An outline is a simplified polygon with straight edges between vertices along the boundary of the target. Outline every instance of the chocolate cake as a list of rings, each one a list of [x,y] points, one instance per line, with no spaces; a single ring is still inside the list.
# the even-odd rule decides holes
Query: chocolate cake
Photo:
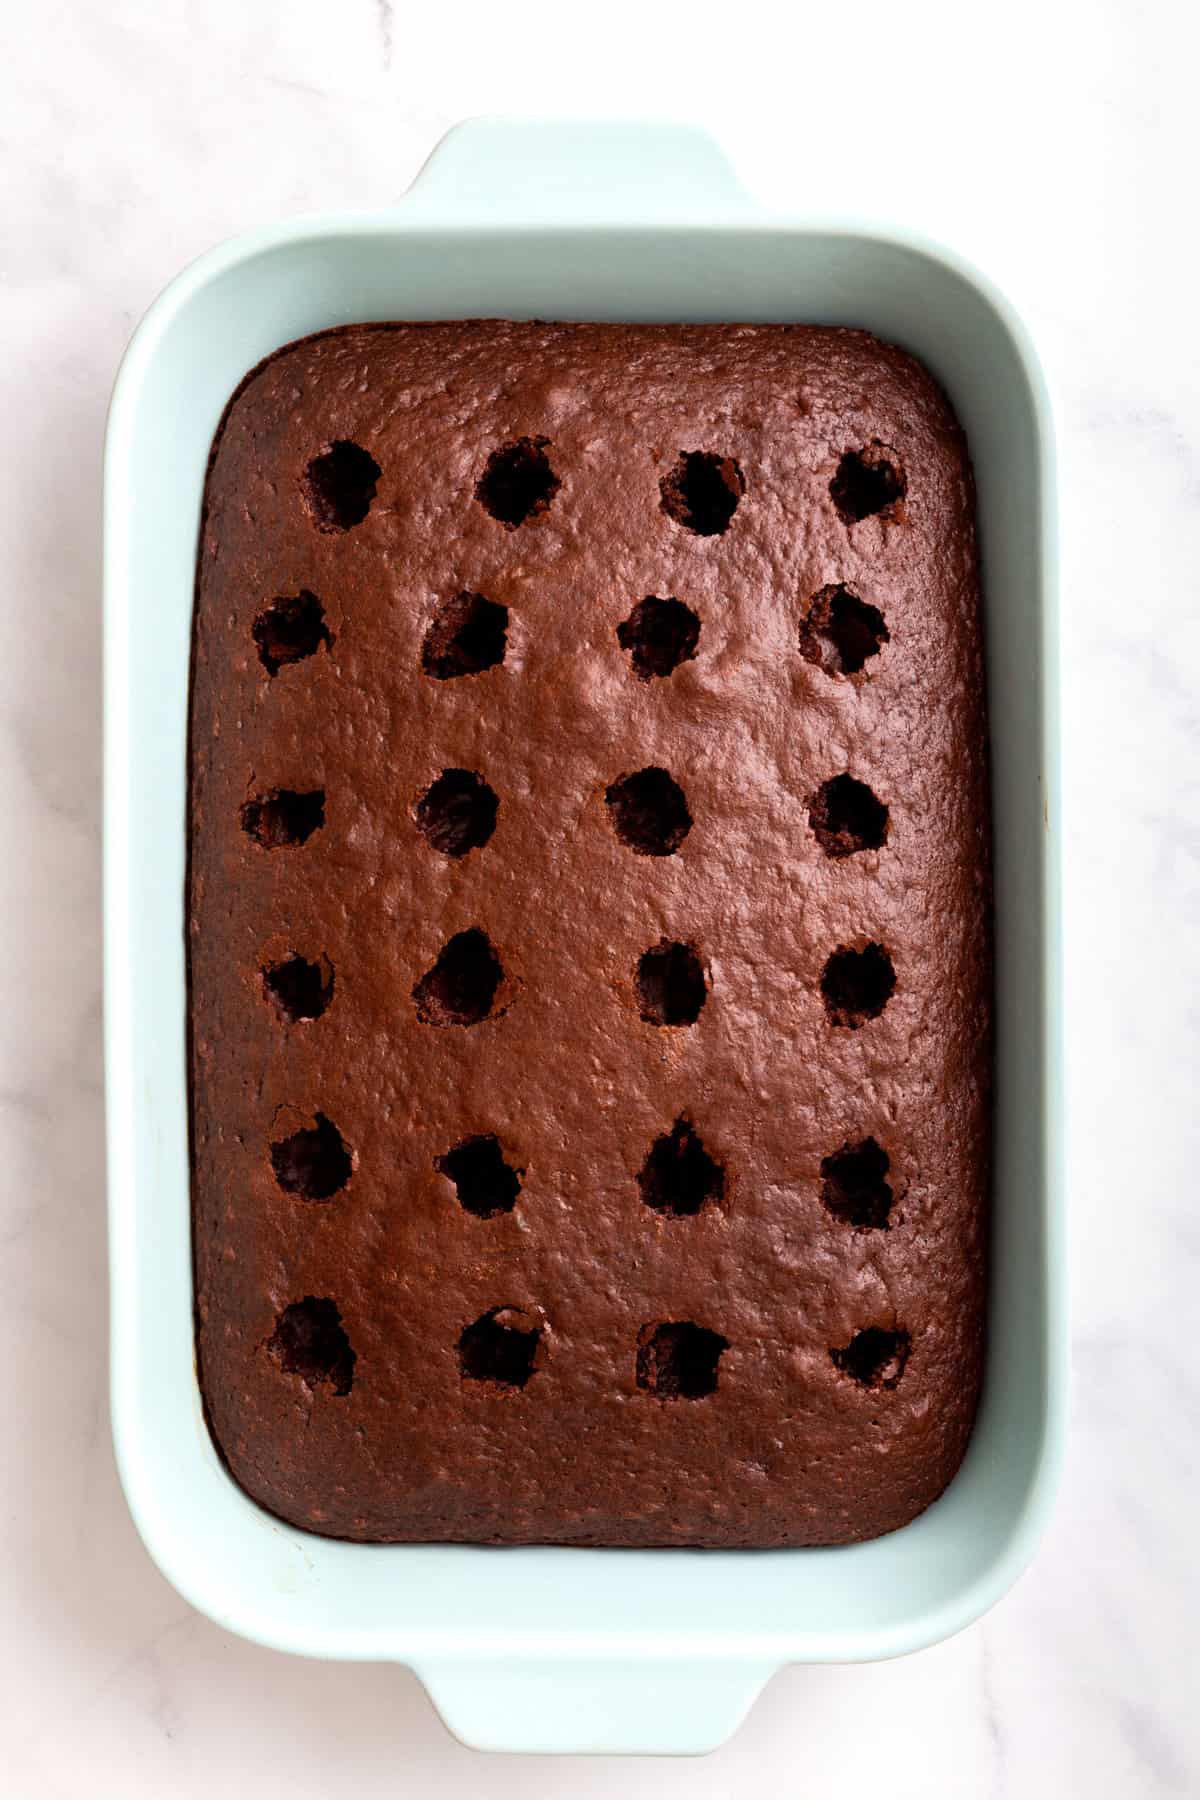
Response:
[[[977,1403],[983,1343],[991,1008],[989,821],[974,499],[967,450],[946,398],[919,363],[861,331],[793,326],[630,326],[473,321],[346,327],[287,346],[246,377],[221,420],[208,471],[198,570],[191,711],[189,930],[194,1249],[199,1372],[211,1432],[235,1480],[266,1509],[306,1529],[358,1540],[718,1546],[834,1545],[901,1527],[937,1497],[960,1463]]]

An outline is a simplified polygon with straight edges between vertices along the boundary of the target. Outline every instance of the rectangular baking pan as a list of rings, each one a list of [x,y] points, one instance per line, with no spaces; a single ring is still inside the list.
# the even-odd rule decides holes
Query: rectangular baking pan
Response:
[[[106,1025],[114,1437],[125,1493],[149,1553],[182,1595],[228,1629],[283,1650],[330,1658],[393,1660],[415,1668],[451,1730],[471,1745],[507,1750],[700,1752],[722,1742],[781,1663],[887,1658],[933,1643],[972,1622],[1003,1593],[1029,1558],[1047,1515],[1062,1449],[1066,1381],[1058,866],[1059,812],[1052,437],[1046,390],[1024,329],[996,290],[960,259],[904,231],[764,211],[741,191],[713,143],[687,127],[472,121],[451,131],[396,210],[285,222],[214,250],[174,280],[135,332],[111,404],[105,472],[105,787]],[[988,1357],[984,1397],[967,1459],[941,1501],[902,1531],[868,1544],[825,1550],[712,1552],[354,1545],[304,1534],[259,1511],[223,1470],[204,1423],[194,1367],[185,1044],[184,900],[187,690],[197,534],[207,455],[224,404],[247,369],[285,342],[346,321],[486,316],[595,320],[791,320],[861,325],[912,350],[943,382],[966,430],[979,486],[995,815],[998,1076]]]

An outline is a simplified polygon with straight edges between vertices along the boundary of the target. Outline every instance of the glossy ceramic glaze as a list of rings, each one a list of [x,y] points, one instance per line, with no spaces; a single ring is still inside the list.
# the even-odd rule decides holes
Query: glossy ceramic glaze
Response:
[[[106,462],[106,993],[114,1438],[128,1501],[151,1555],[185,1597],[232,1631],[304,1655],[402,1661],[418,1671],[451,1729],[472,1745],[510,1750],[703,1751],[725,1739],[779,1664],[897,1656],[968,1625],[1007,1588],[1029,1558],[1049,1509],[1062,1447],[1066,1370],[1058,924],[1058,815],[1052,441],[1045,387],[1023,329],[991,285],[953,256],[905,232],[827,217],[813,192],[798,193],[795,217],[765,212],[743,193],[709,139],[677,126],[469,123],[450,133],[395,211],[292,221],[219,248],[183,273],[150,310],[131,343],[112,398]],[[964,1465],[940,1502],[900,1533],[850,1549],[760,1552],[613,1551],[352,1545],[305,1535],[260,1512],[223,1471],[204,1428],[193,1364],[185,1045],[184,896],[187,678],[197,529],[207,454],[225,400],[246,370],[285,341],[346,321],[483,315],[591,319],[797,320],[862,325],[915,351],[945,384],[967,432],[977,476],[986,604],[996,839],[998,1086],[988,1369],[979,1421]]]

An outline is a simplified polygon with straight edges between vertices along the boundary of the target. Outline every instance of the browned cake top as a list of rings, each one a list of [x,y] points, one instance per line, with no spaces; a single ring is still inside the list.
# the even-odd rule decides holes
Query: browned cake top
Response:
[[[281,350],[245,381],[222,422],[209,472],[199,570],[192,711],[190,925],[195,1247],[201,1379],[213,1435],[239,1483],[273,1512],[319,1531],[357,1538],[776,1545],[857,1540],[903,1524],[936,1497],[960,1461],[980,1375],[990,996],[988,818],[973,496],[963,440],[941,392],[916,362],[859,331],[786,327],[540,325],[488,322],[346,328]]]

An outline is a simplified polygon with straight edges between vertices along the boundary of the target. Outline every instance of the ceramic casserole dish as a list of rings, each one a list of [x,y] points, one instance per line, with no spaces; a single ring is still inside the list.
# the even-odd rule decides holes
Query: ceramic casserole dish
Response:
[[[1059,1024],[1058,795],[1051,420],[1043,383],[1024,329],[995,289],[959,259],[905,232],[764,211],[743,193],[710,140],[681,127],[472,121],[445,138],[403,204],[390,212],[288,221],[214,250],[176,279],[139,326],[120,371],[110,412],[105,483],[106,1022],[114,1435],[125,1492],[148,1551],[181,1594],[224,1627],[278,1649],[329,1658],[395,1660],[416,1670],[452,1731],[471,1745],[506,1750],[695,1752],[721,1743],[780,1664],[886,1658],[933,1643],[979,1617],[1028,1560],[1048,1510],[1062,1445],[1066,1373]],[[288,341],[345,322],[470,316],[595,320],[805,321],[862,326],[915,352],[944,384],[965,428],[978,482],[994,789],[998,1054],[988,1359],[983,1400],[966,1460],[941,1500],[898,1533],[851,1547],[760,1552],[362,1545],[309,1536],[260,1511],[227,1475],[206,1430],[194,1365],[189,1190],[184,904],[189,650],[198,527],[208,451],[225,403],[247,369]]]

